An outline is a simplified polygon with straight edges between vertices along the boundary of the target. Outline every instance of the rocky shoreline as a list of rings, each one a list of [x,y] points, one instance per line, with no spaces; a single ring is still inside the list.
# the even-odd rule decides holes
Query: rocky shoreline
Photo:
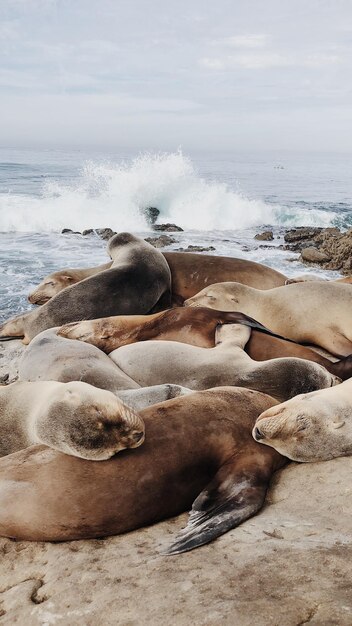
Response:
[[[270,249],[279,249],[298,253],[297,259],[309,266],[329,270],[334,270],[346,275],[352,273],[352,228],[343,233],[339,228],[326,227],[298,227],[291,229],[285,230],[283,235],[284,243],[279,245],[271,244]],[[108,227],[95,229],[90,228],[81,232],[73,231],[69,229],[63,229],[61,234],[80,234],[84,236],[97,235],[105,241],[117,233]],[[170,235],[163,234],[153,237],[148,237],[144,239],[157,248],[163,248],[178,242],[176,238]],[[174,224],[168,223],[164,224],[151,224],[153,231],[164,233],[171,233],[184,232],[182,228]],[[216,252],[215,246],[188,245],[187,248],[175,248],[176,251],[189,252]],[[272,242],[275,238],[272,230],[266,230],[256,234],[253,238],[257,241],[265,241]],[[263,248],[268,247],[264,244],[259,246]]]

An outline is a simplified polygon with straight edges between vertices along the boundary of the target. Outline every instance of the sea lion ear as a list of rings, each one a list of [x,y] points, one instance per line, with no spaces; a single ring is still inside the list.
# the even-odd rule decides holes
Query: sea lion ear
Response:
[[[250,462],[245,460],[245,456],[240,454],[233,462],[221,467],[215,477],[194,501],[187,526],[182,530],[174,543],[161,553],[168,555],[172,555],[188,551],[212,541],[226,532],[234,528],[260,510],[264,502],[266,492],[270,479],[259,478],[261,467],[253,465],[254,461],[252,456]]]

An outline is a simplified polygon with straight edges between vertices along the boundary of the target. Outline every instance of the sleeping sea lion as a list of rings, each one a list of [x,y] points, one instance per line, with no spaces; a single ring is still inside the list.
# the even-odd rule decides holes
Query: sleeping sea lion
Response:
[[[81,381],[100,388],[116,393],[120,390],[140,388],[138,384],[125,374],[99,349],[89,344],[73,340],[69,340],[57,335],[57,328],[53,328],[40,333],[33,339],[21,358],[19,366],[19,380],[28,381],[52,380],[60,382]]]
[[[110,315],[125,314],[142,314],[150,312],[162,301],[162,308],[167,308],[170,299],[171,276],[167,262],[161,253],[144,240],[127,233],[120,233],[109,240],[109,249],[113,257],[112,268],[89,277],[63,290],[41,307],[4,323],[0,328],[0,340],[16,337],[24,337],[24,343],[28,343],[31,339],[44,330],[70,322]]]
[[[102,463],[94,463],[68,456],[41,446],[32,447],[4,458],[0,460],[0,535],[24,540],[57,541],[92,538],[118,534],[145,526],[186,511],[194,500],[188,525],[168,550],[168,554],[183,552],[212,541],[261,510],[272,473],[285,463],[285,459],[272,448],[258,445],[251,436],[252,427],[259,414],[277,403],[269,396],[246,389],[224,387],[196,393],[170,400],[144,410],[140,414],[145,423],[146,439],[142,446],[132,451],[126,451]]]
[[[174,252],[164,252],[163,254],[171,270],[172,282],[172,300],[175,305],[181,305],[184,300],[194,295],[206,286],[217,282],[230,281],[236,281],[260,289],[268,289],[285,284],[286,276],[275,270],[264,265],[246,259],[190,253]],[[77,270],[63,269],[47,276],[42,281],[29,296],[29,301],[36,304],[42,304],[67,287],[68,280],[71,285],[83,279],[101,272],[103,268],[108,269],[112,264],[107,262],[106,266],[100,266]],[[110,255],[111,250],[107,249]]]
[[[327,281],[331,282],[340,283],[352,284],[352,276],[344,277],[336,279],[331,280],[325,277],[309,274],[304,274],[293,278],[289,278],[285,281],[285,285],[298,283],[302,282],[321,281]]]
[[[1,429],[0,456],[8,455],[36,443],[44,444],[59,451],[85,459],[97,461],[106,460],[121,450],[142,445],[144,438],[144,424],[138,414],[110,392],[96,388],[82,382],[63,383],[50,381],[31,383],[18,381],[9,385],[0,387],[0,423]]]
[[[63,326],[58,330],[58,334],[63,337],[82,341],[92,344],[108,354],[119,347],[140,341],[144,341],[152,339],[161,340],[170,340],[202,347],[213,347],[215,343],[215,330],[218,325],[232,323],[238,323],[246,325],[261,332],[273,335],[271,331],[255,320],[238,312],[223,312],[203,307],[191,308],[178,307],[151,315],[139,316],[116,316],[72,323]]]
[[[260,415],[253,429],[253,435],[256,440],[273,447],[295,461],[311,462],[328,460],[336,457],[352,455],[352,380],[348,380],[333,389],[327,389],[312,393],[300,395],[272,409],[267,410]]]
[[[171,341],[145,341],[124,346],[112,352],[109,356],[120,369],[143,387],[167,382],[182,385],[192,389],[199,390],[222,385],[235,385],[265,392],[281,401],[303,392],[312,391],[336,384],[340,381],[320,365],[303,359],[285,358],[261,362],[253,361],[243,350],[251,331],[249,327],[237,324],[227,324],[216,327],[215,348],[202,348]]]
[[[298,283],[264,291],[258,290],[238,283],[227,282],[215,284],[206,288],[196,295],[185,302],[185,306],[204,306],[222,310],[239,311],[253,317],[277,334],[301,343],[314,344],[339,357],[345,357],[352,353],[352,291],[349,285],[325,282]]]
[[[252,331],[250,338],[244,349],[254,361],[263,361],[283,357],[294,357],[313,361],[322,365],[330,372],[343,380],[352,376],[352,355],[335,363],[308,347],[278,337],[273,333],[251,318],[241,313],[233,312],[224,312],[202,307],[178,307],[152,315],[142,316],[117,316],[73,323],[61,327],[58,331],[58,335],[72,339],[76,339],[92,344],[107,353],[111,352],[121,346],[140,341],[151,340],[170,340],[197,346],[210,348],[215,346],[215,331],[217,326],[226,323],[242,323],[251,327]]]
[[[40,284],[29,294],[28,299],[31,304],[42,305],[44,304],[62,290],[66,288],[100,272],[111,268],[112,263],[110,262],[98,266],[93,268],[69,268],[65,270],[55,272],[46,276]]]

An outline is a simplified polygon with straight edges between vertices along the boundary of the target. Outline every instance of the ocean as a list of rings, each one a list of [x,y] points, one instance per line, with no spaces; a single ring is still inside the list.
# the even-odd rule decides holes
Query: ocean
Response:
[[[248,258],[271,266],[290,276],[309,271],[333,277],[336,273],[308,268],[299,262],[296,254],[279,249],[285,229],[297,226],[337,226],[343,229],[352,228],[352,155],[333,154],[265,153],[184,153],[180,150],[172,153],[82,150],[25,150],[2,148],[0,152],[0,321],[31,308],[26,295],[47,274],[65,267],[89,267],[106,261],[105,243],[98,236],[66,235],[60,233],[64,227],[80,232],[85,229],[109,227],[117,231],[129,231],[144,237],[151,234],[142,211],[151,206],[160,209],[159,223],[172,222],[182,227],[184,232],[171,234],[178,241],[167,248],[171,250],[194,244],[215,247],[214,254]],[[256,233],[271,228],[275,239],[271,242],[261,242],[254,239]]]

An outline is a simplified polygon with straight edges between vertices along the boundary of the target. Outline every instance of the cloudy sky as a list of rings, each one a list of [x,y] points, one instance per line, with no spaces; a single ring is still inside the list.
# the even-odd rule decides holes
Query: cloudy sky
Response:
[[[160,149],[237,149],[262,150],[271,149],[352,151],[352,0],[153,0],[0,0],[0,141],[3,146],[100,146]]]

